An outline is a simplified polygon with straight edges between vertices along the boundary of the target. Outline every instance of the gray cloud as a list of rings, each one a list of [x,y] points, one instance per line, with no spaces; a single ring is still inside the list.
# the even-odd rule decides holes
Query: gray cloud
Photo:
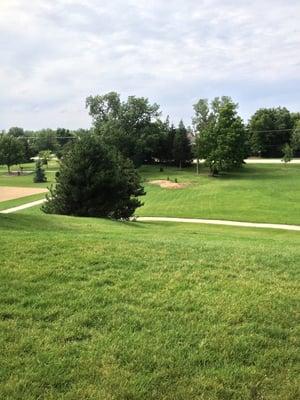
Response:
[[[0,3],[0,40],[1,50],[0,81],[0,129],[15,125],[33,128],[65,126],[72,128],[89,126],[90,121],[84,106],[87,95],[116,90],[124,96],[132,94],[147,96],[152,100],[160,104],[165,114],[169,113],[173,121],[182,118],[189,124],[192,113],[192,105],[198,98],[227,94],[240,103],[242,115],[246,118],[258,107],[267,106],[286,105],[292,110],[300,110],[300,102],[298,94],[300,87],[300,27],[298,22],[300,15],[300,2],[292,0],[241,1],[225,0],[176,0],[165,2],[158,0],[120,0],[110,1],[100,0],[33,0],[26,2],[19,0],[5,0]]]

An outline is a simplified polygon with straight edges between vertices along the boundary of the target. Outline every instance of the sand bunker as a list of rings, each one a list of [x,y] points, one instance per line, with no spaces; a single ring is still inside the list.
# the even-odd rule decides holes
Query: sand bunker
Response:
[[[148,183],[160,186],[161,188],[172,189],[181,189],[186,187],[188,185],[185,183],[178,183],[167,180],[153,180]]]
[[[48,189],[42,188],[32,188],[16,187],[12,187],[0,186],[0,202],[19,198],[37,194],[44,193],[48,192]]]

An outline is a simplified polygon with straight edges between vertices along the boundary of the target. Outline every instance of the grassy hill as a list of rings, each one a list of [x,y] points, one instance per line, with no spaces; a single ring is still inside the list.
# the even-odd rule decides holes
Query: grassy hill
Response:
[[[24,214],[0,215],[1,252],[0,257],[0,399],[163,399],[167,400],[182,399],[298,399],[300,394],[298,383],[299,315],[297,311],[299,300],[300,237],[298,233],[179,224],[147,223],[121,223],[102,220],[43,215],[33,209]]]

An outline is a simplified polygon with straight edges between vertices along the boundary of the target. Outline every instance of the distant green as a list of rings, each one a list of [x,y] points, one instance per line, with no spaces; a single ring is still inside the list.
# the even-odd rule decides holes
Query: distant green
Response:
[[[163,172],[159,172],[159,167],[144,166],[141,171],[145,180],[145,188],[147,195],[143,197],[144,206],[136,211],[139,216],[158,216],[202,218],[247,221],[300,224],[300,165],[257,164],[255,165],[245,165],[241,171],[224,175],[217,178],[209,176],[207,170],[202,167],[199,177],[195,173],[194,168],[180,171],[175,168],[165,168]],[[152,180],[169,178],[173,181],[176,177],[179,183],[188,183],[187,188],[174,190],[164,189],[148,183]]]

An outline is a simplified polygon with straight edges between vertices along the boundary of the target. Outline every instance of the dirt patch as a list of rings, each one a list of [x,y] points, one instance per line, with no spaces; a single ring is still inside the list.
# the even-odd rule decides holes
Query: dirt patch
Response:
[[[16,187],[12,187],[0,186],[0,202],[24,197],[37,194],[44,193],[48,192],[48,189],[42,188],[34,188]]]
[[[148,183],[160,186],[161,188],[172,189],[182,189],[186,187],[188,185],[185,183],[178,183],[167,180],[153,180]]]

